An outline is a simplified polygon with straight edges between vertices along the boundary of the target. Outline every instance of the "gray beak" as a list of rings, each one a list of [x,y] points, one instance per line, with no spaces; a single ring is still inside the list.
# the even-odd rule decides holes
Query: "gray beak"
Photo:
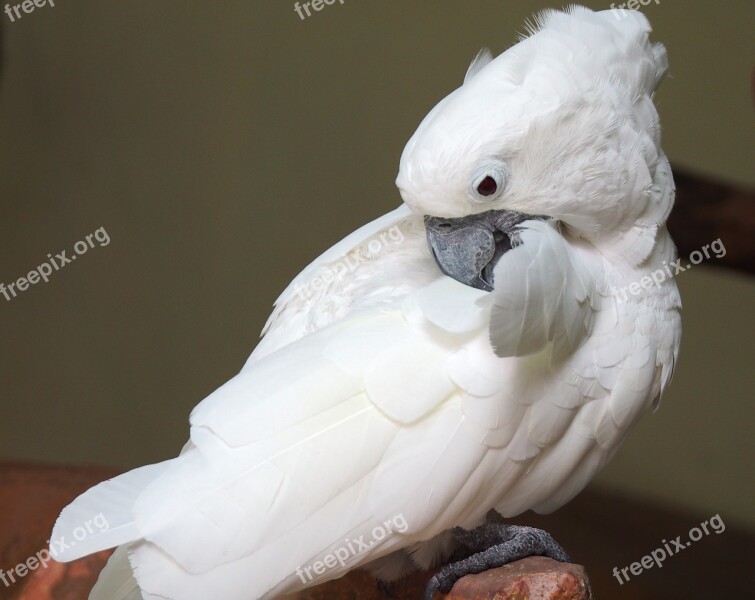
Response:
[[[527,220],[549,218],[542,216],[535,216],[508,210],[490,211],[458,218],[424,217],[427,237],[431,251],[439,267],[443,273],[462,283],[472,287],[488,291],[494,289],[493,269],[503,254],[519,243],[517,226]]]

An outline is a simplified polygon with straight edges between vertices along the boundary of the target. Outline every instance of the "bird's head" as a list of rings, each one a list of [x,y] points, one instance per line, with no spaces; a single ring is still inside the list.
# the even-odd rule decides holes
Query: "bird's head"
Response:
[[[673,185],[660,147],[658,116],[650,97],[667,69],[664,47],[649,44],[650,25],[639,11],[593,11],[577,6],[565,12],[548,11],[540,15],[537,25],[529,27],[531,35],[496,58],[483,51],[470,66],[464,84],[441,101],[425,118],[403,150],[397,182],[404,201],[415,213],[425,216],[429,244],[442,271],[460,281],[486,290],[492,287],[492,266],[516,240],[516,226],[531,218],[548,218],[560,221],[570,236],[582,238],[608,254],[613,252],[638,265],[652,250],[657,229],[666,219],[673,197]]]

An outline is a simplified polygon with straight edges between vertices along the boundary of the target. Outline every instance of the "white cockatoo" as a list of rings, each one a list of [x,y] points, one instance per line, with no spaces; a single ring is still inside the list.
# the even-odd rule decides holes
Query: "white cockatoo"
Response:
[[[397,184],[405,204],[354,232],[310,264],[278,298],[262,339],[241,372],[199,404],[191,414],[190,441],[177,458],[137,469],[91,488],[63,511],[52,534],[52,555],[63,561],[118,546],[89,598],[100,600],[245,600],[276,597],[341,576],[355,567],[369,567],[383,580],[393,580],[413,568],[430,566],[466,544],[475,560],[451,564],[430,585],[445,590],[462,574],[497,564],[496,554],[474,546],[461,530],[479,531],[491,508],[508,517],[528,510],[549,513],[573,498],[610,459],[638,419],[657,404],[672,375],[680,338],[680,297],[669,270],[676,252],[665,225],[675,195],[671,171],[659,144],[659,120],[651,98],[668,66],[663,46],[648,41],[651,28],[641,12],[624,10],[593,11],[577,7],[542,13],[525,38],[495,59],[485,50],[473,61],[462,84],[428,114],[403,150]],[[532,552],[566,557],[533,536]],[[518,533],[512,528],[488,545],[499,550]],[[107,527],[85,527],[96,515]],[[522,556],[508,548],[500,562]]]

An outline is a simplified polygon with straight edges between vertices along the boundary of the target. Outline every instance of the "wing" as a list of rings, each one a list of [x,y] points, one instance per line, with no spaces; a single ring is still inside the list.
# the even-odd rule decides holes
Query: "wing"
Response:
[[[484,293],[443,277],[435,285],[405,298],[402,306],[325,329],[281,349],[251,365],[196,407],[191,416],[191,446],[176,459],[121,476],[89,491],[63,512],[52,535],[69,537],[83,516],[100,512],[119,532],[88,537],[86,547],[75,547],[55,557],[66,561],[115,543],[129,543],[129,557],[144,598],[245,598],[281,593],[310,583],[296,571],[336,551],[346,540],[373,539],[369,549],[352,555],[317,579],[316,583],[342,575],[346,570],[449,528],[469,506],[459,496],[473,497],[486,482],[476,473],[487,453],[484,428],[465,421],[465,373],[450,374],[447,366],[461,341],[485,338],[487,315],[484,308],[468,311]],[[376,528],[399,522],[407,525],[378,540]],[[469,518],[480,519],[487,508],[478,508]]]

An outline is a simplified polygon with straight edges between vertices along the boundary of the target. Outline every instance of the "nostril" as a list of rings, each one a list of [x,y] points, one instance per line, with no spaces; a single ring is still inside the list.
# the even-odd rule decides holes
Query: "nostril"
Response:
[[[446,221],[447,222],[441,222],[437,224],[438,229],[439,228],[445,229],[449,229],[453,226],[452,225],[450,222]]]

